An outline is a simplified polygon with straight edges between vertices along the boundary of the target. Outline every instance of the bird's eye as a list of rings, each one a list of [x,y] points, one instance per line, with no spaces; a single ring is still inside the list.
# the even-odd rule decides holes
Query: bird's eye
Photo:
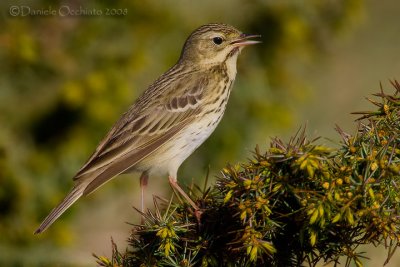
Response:
[[[212,40],[214,44],[219,45],[223,42],[223,38],[221,37],[214,37]]]

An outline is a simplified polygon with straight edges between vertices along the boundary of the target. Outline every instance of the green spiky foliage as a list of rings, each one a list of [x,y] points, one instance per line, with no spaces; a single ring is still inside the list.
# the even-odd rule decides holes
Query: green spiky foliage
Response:
[[[242,164],[224,168],[215,187],[206,189],[194,188],[191,193],[203,211],[200,223],[187,205],[155,200],[155,211],[144,214],[144,224],[133,226],[128,248],[121,254],[113,244],[113,254],[111,259],[96,256],[98,264],[102,266],[315,266],[319,262],[332,262],[336,264],[362,266],[363,255],[358,246],[366,244],[383,245],[387,250],[387,263],[400,242],[400,223],[399,218],[400,186],[400,84],[394,80],[395,93],[388,95],[382,91],[374,96],[379,100],[369,100],[378,108],[373,112],[361,112],[356,133],[351,135],[336,127],[342,139],[339,148],[330,148],[306,137],[304,130],[299,131],[287,144],[277,138],[273,139],[269,149],[263,152],[257,147],[251,160]]]

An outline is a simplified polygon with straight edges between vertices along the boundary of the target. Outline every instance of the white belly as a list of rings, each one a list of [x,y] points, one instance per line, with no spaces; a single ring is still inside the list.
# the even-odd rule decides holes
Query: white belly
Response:
[[[166,150],[162,157],[158,157],[157,162],[154,162],[149,170],[150,174],[154,173],[163,174],[167,173],[176,178],[176,173],[180,165],[211,135],[221,120],[223,113],[219,117],[212,114],[208,114],[201,123],[192,123],[180,132],[178,136],[167,142],[161,149]]]

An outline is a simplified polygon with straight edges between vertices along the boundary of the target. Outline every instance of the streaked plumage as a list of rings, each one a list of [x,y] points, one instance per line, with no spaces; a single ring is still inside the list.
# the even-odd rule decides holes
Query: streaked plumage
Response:
[[[236,62],[239,51],[246,45],[258,42],[249,40],[251,36],[245,35],[231,26],[223,24],[209,24],[201,27],[192,33],[186,41],[179,60],[175,65],[158,79],[145,91],[119,120],[101,142],[94,153],[74,177],[75,185],[67,196],[45,219],[35,233],[40,233],[46,229],[67,209],[81,196],[89,194],[114,177],[122,173],[133,172],[142,172],[141,183],[146,184],[148,176],[156,173],[169,175],[171,185],[176,189],[197,209],[197,207],[177,184],[177,170],[184,160],[200,145],[208,138],[222,118],[236,74]]]

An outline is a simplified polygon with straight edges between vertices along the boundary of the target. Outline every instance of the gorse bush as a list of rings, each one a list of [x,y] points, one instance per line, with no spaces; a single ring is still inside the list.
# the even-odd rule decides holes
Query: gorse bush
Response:
[[[102,266],[315,266],[320,261],[338,264],[362,266],[362,253],[358,251],[361,244],[385,245],[387,252],[387,263],[400,242],[400,222],[399,218],[400,186],[400,83],[393,81],[394,93],[386,95],[382,90],[374,96],[379,99],[369,101],[377,107],[373,112],[360,112],[357,131],[351,135],[336,127],[342,139],[338,148],[332,148],[319,144],[318,139],[310,140],[306,137],[304,128],[286,143],[278,138],[273,139],[269,148],[264,153],[257,145],[252,159],[244,163],[224,168],[215,186],[207,189],[191,188],[192,196],[203,210],[201,221],[197,221],[189,205],[162,201],[155,198],[155,211],[144,214],[144,224],[133,226],[128,248],[120,253],[114,243],[112,259],[96,256],[98,264]]]

